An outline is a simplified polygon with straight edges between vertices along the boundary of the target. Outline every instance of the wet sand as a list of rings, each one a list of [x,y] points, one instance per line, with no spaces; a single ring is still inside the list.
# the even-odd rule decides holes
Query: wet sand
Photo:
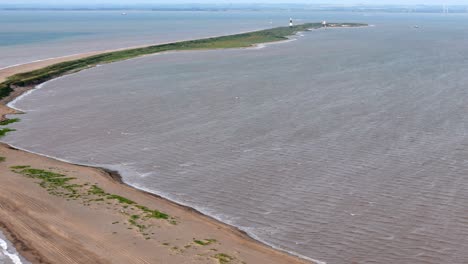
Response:
[[[15,149],[6,144],[0,144],[0,156],[5,157],[5,161],[0,163],[0,228],[22,256],[34,263],[214,263],[221,262],[220,258],[227,258],[229,263],[311,263],[307,261],[273,249],[252,239],[240,231],[189,208],[179,205],[167,200],[122,184],[119,177],[113,176],[104,170],[71,164]],[[150,239],[128,225],[128,213],[123,211],[118,203],[107,202],[95,203],[85,206],[79,201],[51,195],[34,180],[12,171],[10,166],[27,165],[35,168],[63,174],[76,178],[73,183],[80,184],[91,183],[99,186],[107,192],[126,197],[144,206],[165,212],[176,219],[177,225],[160,219],[150,219]],[[0,70],[0,82],[9,75],[43,67],[55,63],[97,54],[86,53],[22,65]],[[16,91],[9,97],[1,101],[0,114],[3,117],[15,111],[5,106],[9,102],[27,90]],[[206,245],[200,245],[194,240],[213,241]]]

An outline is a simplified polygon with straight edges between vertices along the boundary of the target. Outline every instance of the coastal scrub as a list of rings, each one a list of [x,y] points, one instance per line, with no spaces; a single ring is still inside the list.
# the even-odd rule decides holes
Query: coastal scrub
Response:
[[[128,223],[132,226],[136,227],[141,234],[147,239],[150,239],[149,233],[144,231],[151,227],[149,219],[157,219],[166,220],[171,224],[175,224],[175,219],[167,214],[155,209],[150,209],[127,198],[119,195],[109,193],[95,184],[91,185],[90,183],[80,184],[75,183],[76,178],[72,177],[56,172],[33,168],[25,165],[10,167],[12,171],[27,177],[38,180],[38,184],[45,189],[52,195],[62,197],[68,200],[79,200],[83,205],[88,206],[94,203],[102,203],[111,200],[115,200],[115,209],[128,218]],[[111,224],[118,224],[120,221],[115,221]]]

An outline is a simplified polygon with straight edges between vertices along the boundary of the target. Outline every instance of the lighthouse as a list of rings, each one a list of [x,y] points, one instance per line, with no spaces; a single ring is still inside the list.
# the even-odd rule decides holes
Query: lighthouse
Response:
[[[289,27],[293,27],[293,22],[292,18],[290,18],[289,23]]]
[[[327,22],[326,21],[322,21],[322,26],[326,28],[327,26]]]

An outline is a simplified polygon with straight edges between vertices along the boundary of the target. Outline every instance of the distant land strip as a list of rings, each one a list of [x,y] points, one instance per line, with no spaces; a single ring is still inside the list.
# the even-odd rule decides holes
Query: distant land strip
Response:
[[[290,36],[302,31],[307,31],[324,27],[321,23],[307,23],[288,27],[281,27],[238,34],[216,37],[170,43],[137,48],[133,48],[116,51],[107,52],[83,58],[58,63],[39,69],[13,75],[8,77],[4,82],[0,83],[0,99],[7,97],[16,89],[21,88],[31,88],[37,85],[58,77],[68,74],[75,73],[82,70],[94,67],[100,64],[105,64],[129,59],[146,55],[170,51],[197,50],[223,49],[234,48],[244,48],[263,43],[268,43],[286,40]],[[358,27],[367,26],[367,24],[355,23],[328,23],[326,27]]]

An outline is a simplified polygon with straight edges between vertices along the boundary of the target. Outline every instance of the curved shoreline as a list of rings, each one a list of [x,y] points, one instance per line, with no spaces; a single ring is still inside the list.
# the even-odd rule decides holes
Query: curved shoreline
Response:
[[[61,163],[66,166],[75,166],[94,171],[104,179],[100,180],[106,180],[120,186],[126,190],[139,193],[144,196],[152,197],[162,201],[172,207],[177,208],[189,214],[194,215],[194,217],[206,224],[212,225],[217,229],[225,230],[246,243],[258,246],[267,250],[267,254],[277,258],[283,258],[290,259],[286,262],[279,260],[277,262],[264,262],[267,263],[296,263],[304,264],[308,263],[325,264],[326,263],[270,245],[262,241],[256,239],[243,230],[237,227],[221,221],[192,207],[168,199],[156,193],[144,190],[133,186],[124,182],[122,177],[119,172],[102,167],[75,163],[47,155],[25,150],[2,142],[0,145],[0,153],[4,148],[17,152],[22,152],[31,155],[37,156],[43,159],[52,160],[57,163]],[[15,248],[24,258],[33,263],[55,263],[47,261],[47,256],[33,246],[23,240],[21,235],[16,232],[10,225],[0,218],[0,228],[9,241],[13,244]]]
[[[279,254],[284,254],[293,258],[299,257],[303,260],[311,261],[320,264],[324,263],[299,254],[282,249],[266,243],[255,238],[239,228],[225,223],[200,211],[189,206],[178,203],[160,195],[154,193],[131,185],[124,182],[121,176],[118,172],[103,168],[80,164],[76,164],[65,160],[17,148],[13,146],[3,143],[4,147],[8,148],[12,150],[21,151],[40,156],[70,165],[83,167],[97,171],[102,175],[106,175],[107,178],[115,183],[139,192],[144,195],[148,195],[160,199],[174,207],[180,208],[186,212],[198,215],[196,216],[205,220],[205,221],[228,230],[233,234],[247,242],[253,243],[270,249]],[[0,221],[0,228],[2,228],[9,239],[14,238],[12,242],[15,246],[18,246],[17,250],[22,254],[30,255],[31,248],[25,245],[13,230]],[[25,89],[11,95],[1,100],[3,104],[9,105],[24,96],[30,93],[37,85],[27,85]],[[87,57],[88,53],[80,54],[60,57],[53,59],[42,60],[41,62],[48,62],[53,65],[59,59],[70,58],[71,60],[76,56],[82,56]],[[270,43],[278,43],[278,41],[273,41],[262,43],[253,43],[247,47],[262,47]],[[12,111],[4,111],[4,106],[0,110],[1,117],[5,120],[5,115],[14,114]],[[35,260],[41,263],[43,262],[36,257],[41,255],[36,252]],[[296,260],[297,263],[303,263],[303,261]],[[107,53],[109,51],[105,51],[97,54]],[[36,63],[36,62],[22,65],[28,65]],[[283,41],[291,41],[289,38]],[[175,50],[170,50],[165,52],[172,52]],[[159,53],[148,54],[146,55],[160,54]],[[8,67],[2,70],[13,68]],[[57,76],[51,79],[52,80],[56,79]],[[65,75],[70,74],[67,71]],[[15,112],[19,113],[17,108]],[[1,74],[2,69],[0,69]]]
[[[12,149],[29,153],[73,165],[83,167],[90,168],[99,171],[104,175],[114,182],[136,190],[147,195],[149,195],[165,201],[188,212],[196,214],[220,225],[226,226],[228,228],[234,233],[243,238],[252,242],[257,243],[282,253],[305,260],[309,261],[316,264],[326,264],[328,263],[308,257],[292,251],[287,250],[275,245],[269,243],[260,239],[237,226],[227,223],[198,209],[193,206],[188,205],[182,202],[173,200],[163,195],[148,189],[138,187],[124,181],[122,176],[119,171],[103,167],[78,163],[41,153],[31,151],[9,144],[1,142],[0,144],[4,144]],[[0,229],[1,227],[1,220],[0,222]]]

